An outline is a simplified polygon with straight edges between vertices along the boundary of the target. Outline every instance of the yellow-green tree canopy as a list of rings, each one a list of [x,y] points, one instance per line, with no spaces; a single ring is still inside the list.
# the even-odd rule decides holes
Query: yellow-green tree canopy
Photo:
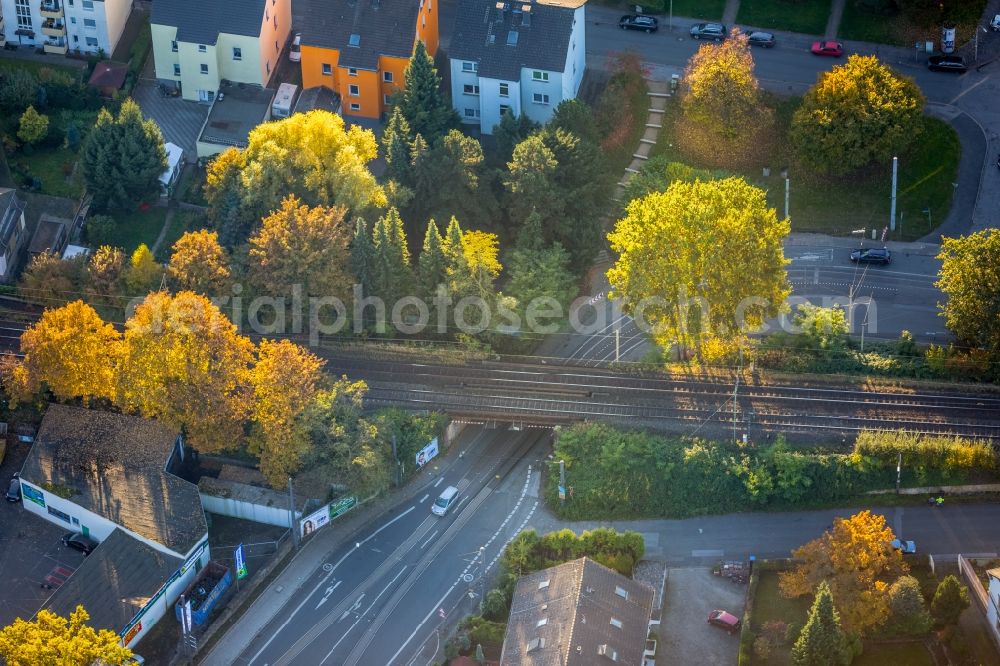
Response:
[[[938,304],[948,327],[960,341],[967,345],[986,348],[996,357],[1000,357],[1000,230],[988,229],[958,238],[945,238],[938,258],[943,261],[936,286],[948,297],[945,302]]]
[[[884,516],[865,510],[846,519],[836,519],[831,530],[793,551],[793,556],[797,563],[793,570],[780,574],[779,587],[782,594],[789,597],[810,596],[823,580],[828,583],[845,629],[848,633],[863,635],[885,622],[889,613],[889,602],[887,592],[889,585],[909,570],[900,553],[890,545],[895,535],[886,524]]]
[[[847,62],[819,75],[817,82],[806,94],[801,105],[794,115],[791,130],[791,138],[803,160],[820,170],[840,174],[850,172],[878,161],[887,161],[910,145],[922,130],[925,99],[912,78],[899,75],[875,57],[851,55]]]
[[[33,621],[26,621],[19,618],[12,624],[0,629],[0,655],[8,666],[38,666],[42,665],[75,666],[90,666],[98,662],[110,665],[122,665],[132,656],[132,651],[119,645],[119,635],[106,629],[96,630],[86,624],[90,617],[83,607],[78,605],[67,620],[45,609],[40,610]]]
[[[666,347],[678,342],[685,347],[697,347],[711,337],[732,339],[761,325],[765,319],[779,314],[790,291],[786,275],[782,241],[791,228],[788,220],[778,220],[774,210],[766,205],[765,192],[736,177],[710,181],[675,181],[663,192],[655,192],[632,201],[608,237],[619,258],[607,274],[613,289],[613,296],[622,300],[627,312],[640,316],[648,323],[657,342]]]
[[[188,231],[174,243],[168,269],[168,273],[171,279],[180,289],[193,291],[211,296],[221,293],[228,282],[231,275],[229,256],[219,243],[217,233],[203,229],[198,231]]]

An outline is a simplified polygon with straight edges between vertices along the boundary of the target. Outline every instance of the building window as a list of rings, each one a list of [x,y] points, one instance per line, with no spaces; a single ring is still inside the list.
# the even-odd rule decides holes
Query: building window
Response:
[[[265,21],[266,21],[270,20],[270,16],[267,7],[265,7]]]
[[[502,97],[509,97],[509,83],[499,83],[499,95]]]
[[[77,22],[77,21],[76,17],[71,17],[70,20],[71,24],[75,25]]]
[[[322,71],[322,75],[328,76],[332,75],[332,65],[328,63],[324,63],[321,65]]]
[[[84,26],[88,28],[96,28],[96,20],[94,19],[84,18],[83,21]]]
[[[480,114],[478,109],[469,108],[465,108],[464,113],[465,117],[470,118],[477,118]]]
[[[432,11],[433,5],[433,0],[428,0],[428,11]]]
[[[462,66],[462,71],[467,72],[478,72],[478,66],[476,62],[471,62],[463,61]]]
[[[181,73],[180,65],[175,63],[173,66],[173,70],[174,76],[178,77],[182,74]]]
[[[73,38],[73,43],[78,43],[79,41],[79,40],[78,36],[74,35]]]
[[[275,51],[276,53],[280,52],[280,47],[278,41],[275,41],[274,43],[275,47]]]
[[[198,47],[198,52],[204,53],[207,52],[207,46],[203,44],[199,44]]]
[[[97,47],[99,44],[98,39],[95,37],[86,37],[86,43],[88,46]]]
[[[361,40],[360,34],[352,33],[349,37],[349,47],[360,47],[360,38]]]
[[[266,62],[266,73],[269,75],[271,73],[270,62],[268,59]]]
[[[384,72],[383,73],[383,78],[384,82],[389,82],[389,83],[393,82],[393,73],[390,71],[386,71]]]
[[[208,64],[202,63],[200,67],[201,74],[208,74],[209,72]]]
[[[550,102],[549,95],[545,94],[535,93],[533,95],[533,102],[537,104],[541,104],[548,105]]]
[[[233,47],[233,59],[238,61],[243,59],[242,58],[242,52],[241,47]]]
[[[532,76],[533,80],[538,81],[542,81],[546,82],[549,80],[549,76],[548,72],[540,71],[533,71]]]
[[[171,51],[174,52],[178,52],[178,45],[177,41],[171,41]]]
[[[384,105],[388,106],[392,104],[391,97],[391,95],[385,93],[383,97]]]
[[[473,95],[480,95],[480,89],[479,85],[469,84],[464,84],[463,89],[464,94]]]
[[[276,14],[273,20],[274,29],[275,27],[276,31],[278,29],[278,25],[277,16]]]
[[[360,111],[360,104],[358,103],[351,103],[350,106],[350,110],[355,111]]]
[[[621,621],[613,617],[610,620],[610,625],[615,627],[619,629],[622,629],[623,625]]]
[[[509,112],[510,110],[510,106],[508,105],[500,105],[499,112],[500,110],[500,115],[502,118],[504,114]]]
[[[360,93],[359,86],[355,84],[351,84],[349,87],[349,95],[357,97]]]
[[[358,76],[357,75],[357,69],[353,67],[349,67],[348,70],[348,75],[354,77]]]
[[[626,600],[628,599],[628,591],[620,586],[616,586],[615,590],[615,594]]]
[[[82,0],[82,6],[84,10],[90,11],[94,11],[94,4],[93,0]]]
[[[71,523],[71,517],[67,514],[49,505],[47,508],[49,514],[54,516],[68,523]]]

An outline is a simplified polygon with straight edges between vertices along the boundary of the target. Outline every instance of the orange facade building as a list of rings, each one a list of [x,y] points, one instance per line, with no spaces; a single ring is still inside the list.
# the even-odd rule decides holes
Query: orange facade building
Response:
[[[301,27],[301,68],[304,89],[321,86],[340,94],[342,113],[376,119],[388,110],[390,95],[403,86],[404,72],[417,40],[423,41],[429,54],[433,57],[438,49],[438,0],[301,0],[306,6],[307,23]]]

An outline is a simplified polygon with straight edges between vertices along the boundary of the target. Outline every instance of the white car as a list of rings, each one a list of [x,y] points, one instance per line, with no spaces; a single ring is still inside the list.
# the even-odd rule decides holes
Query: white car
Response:
[[[993,31],[1000,32],[1000,14],[996,14],[993,18],[990,25]]]
[[[290,48],[288,57],[291,62],[300,62],[301,58],[301,33],[297,33],[294,37]]]
[[[917,551],[915,543],[913,540],[905,540],[895,539],[890,543],[894,549],[899,550],[904,554],[915,554]]]

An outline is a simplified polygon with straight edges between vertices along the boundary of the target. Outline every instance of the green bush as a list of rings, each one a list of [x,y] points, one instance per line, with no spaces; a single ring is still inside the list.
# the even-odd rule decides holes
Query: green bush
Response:
[[[644,555],[644,542],[641,534],[632,531],[620,532],[610,528],[597,528],[577,536],[572,530],[566,529],[539,536],[534,530],[526,530],[517,535],[505,549],[502,562],[505,571],[523,575],[586,556],[626,576],[631,576],[635,565]]]

